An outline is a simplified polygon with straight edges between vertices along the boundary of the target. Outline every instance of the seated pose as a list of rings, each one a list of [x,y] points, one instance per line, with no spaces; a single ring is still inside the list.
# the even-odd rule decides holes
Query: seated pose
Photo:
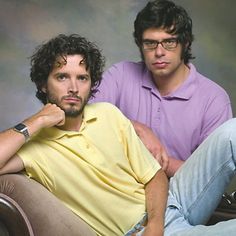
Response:
[[[77,225],[79,232],[86,222],[86,236],[99,235],[105,236],[138,235],[149,236],[174,235],[216,235],[231,234],[236,231],[236,219],[211,226],[203,226],[218,204],[226,185],[235,174],[236,152],[236,120],[232,119],[214,132],[210,136],[193,154],[170,181],[170,189],[168,194],[168,180],[163,170],[136,134],[130,121],[114,106],[108,103],[101,103],[87,104],[88,99],[96,91],[96,87],[99,83],[104,64],[104,59],[96,45],[77,35],[67,35],[59,35],[40,46],[31,58],[31,78],[37,88],[37,96],[44,105],[41,110],[14,127],[0,133],[0,174],[16,173],[24,170],[29,177],[41,183],[81,219],[81,225]]]
[[[141,54],[142,62],[137,62],[123,61],[112,66],[103,74],[103,78],[101,84],[98,88],[99,92],[95,94],[95,99],[91,99],[91,102],[110,102],[119,108],[123,113],[127,117],[131,120],[137,133],[143,142],[157,160],[158,160],[169,177],[174,175],[176,171],[193,152],[199,145],[214,129],[227,120],[232,117],[231,103],[227,94],[221,87],[212,81],[200,74],[193,65],[189,61],[193,59],[191,51],[191,45],[193,40],[192,27],[192,21],[185,10],[181,7],[168,0],[156,0],[148,3],[137,15],[134,25],[134,38]]]

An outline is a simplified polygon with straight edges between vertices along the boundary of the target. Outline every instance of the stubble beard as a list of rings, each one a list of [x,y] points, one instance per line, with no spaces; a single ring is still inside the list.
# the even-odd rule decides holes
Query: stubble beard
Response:
[[[65,115],[66,117],[75,118],[81,115],[83,111],[85,106],[87,103],[88,102],[81,104],[81,108],[79,109],[74,108],[74,105],[71,105],[71,108],[64,109],[63,107],[59,107],[65,112]]]
[[[77,97],[80,99],[81,103],[81,104],[80,108],[76,108],[78,107],[72,103],[67,105],[71,106],[68,108],[63,107],[60,101],[57,100],[59,99],[53,98],[55,97],[49,94],[47,98],[48,102],[54,104],[55,104],[59,107],[65,112],[65,116],[69,118],[75,118],[81,115],[89,99],[88,97],[83,100],[81,97]],[[64,97],[63,98],[62,96],[61,101],[63,101]]]

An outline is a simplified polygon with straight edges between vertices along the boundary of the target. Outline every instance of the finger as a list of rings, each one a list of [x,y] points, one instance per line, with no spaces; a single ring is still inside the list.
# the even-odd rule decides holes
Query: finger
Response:
[[[160,153],[154,155],[155,158],[162,167],[162,158]]]
[[[55,125],[57,126],[61,126],[65,124],[65,121],[63,120],[61,121],[60,122]]]
[[[166,152],[164,150],[162,153],[162,168],[164,171],[167,170],[169,163],[169,159]]]
[[[61,126],[65,124],[65,116],[64,111],[61,115],[61,119],[59,121],[56,125],[57,126]]]

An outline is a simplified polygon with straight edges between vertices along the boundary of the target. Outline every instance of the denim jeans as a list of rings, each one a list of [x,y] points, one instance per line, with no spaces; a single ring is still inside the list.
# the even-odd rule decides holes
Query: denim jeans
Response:
[[[165,220],[165,235],[168,236],[189,236],[197,236],[202,235],[206,236],[227,235],[234,235],[236,231],[236,220],[231,220],[226,222],[222,222],[212,226],[203,226],[211,215],[218,204],[225,190],[232,178],[236,173],[236,119],[231,119],[225,123],[213,132],[197,149],[179,170],[170,181],[169,195]]]
[[[228,121],[215,130],[197,149],[185,163],[176,173],[170,181],[169,193],[165,219],[165,236],[209,236],[236,235],[236,220],[225,221],[212,226],[206,226],[204,225],[214,211],[231,179],[236,173],[236,118],[235,118]],[[143,230],[137,235],[142,235]]]
[[[142,226],[145,224],[146,226],[147,218],[147,214],[145,214],[139,222],[127,232],[124,236],[131,236],[135,235],[137,236],[141,236],[143,231],[145,228],[145,226]]]

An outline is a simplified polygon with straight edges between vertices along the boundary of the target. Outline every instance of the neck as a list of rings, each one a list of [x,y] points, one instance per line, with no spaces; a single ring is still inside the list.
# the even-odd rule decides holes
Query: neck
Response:
[[[188,66],[184,65],[182,65],[174,71],[171,75],[165,76],[159,76],[153,79],[156,85],[161,96],[165,96],[173,92],[179,88],[184,82],[187,78],[189,73],[189,69]]]

